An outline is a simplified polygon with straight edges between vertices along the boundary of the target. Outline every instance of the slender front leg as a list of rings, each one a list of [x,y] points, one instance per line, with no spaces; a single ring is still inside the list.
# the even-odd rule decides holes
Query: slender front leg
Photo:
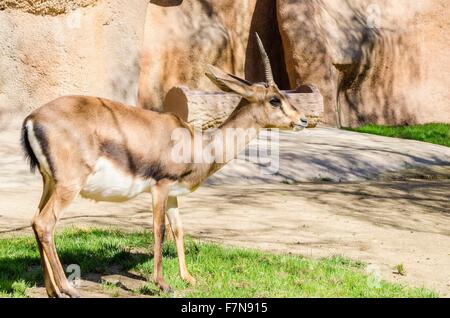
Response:
[[[167,205],[167,216],[169,220],[172,233],[176,243],[178,257],[179,263],[179,270],[181,278],[186,281],[191,285],[195,285],[196,281],[194,277],[189,274],[186,263],[184,245],[184,234],[181,219],[179,214],[178,203],[177,197],[169,197]]]
[[[154,280],[156,285],[164,292],[170,292],[171,290],[170,286],[165,283],[163,275],[162,256],[163,241],[164,237],[165,227],[165,211],[167,202],[168,194],[168,190],[169,186],[163,182],[159,182],[156,186],[152,188],[153,212],[154,245]]]

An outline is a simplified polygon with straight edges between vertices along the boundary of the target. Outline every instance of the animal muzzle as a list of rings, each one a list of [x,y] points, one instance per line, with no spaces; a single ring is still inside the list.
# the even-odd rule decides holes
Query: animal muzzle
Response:
[[[294,131],[300,131],[308,127],[308,120],[305,118],[301,118],[299,122],[295,123],[292,124]]]

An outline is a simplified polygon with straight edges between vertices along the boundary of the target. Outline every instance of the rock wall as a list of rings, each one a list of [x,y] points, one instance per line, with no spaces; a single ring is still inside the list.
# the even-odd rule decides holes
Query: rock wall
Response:
[[[14,113],[31,110],[59,96],[69,94],[80,94],[100,96],[132,104],[136,104],[139,70],[138,59],[143,40],[146,8],[148,4],[146,0],[128,0],[62,1],[4,1],[0,2],[0,75],[0,125],[6,122]]]
[[[286,65],[292,87],[310,81],[320,88],[326,99],[326,121],[331,124],[351,126],[367,123],[396,124],[433,122],[450,122],[450,97],[448,87],[450,79],[450,67],[447,56],[450,47],[449,36],[450,26],[449,22],[450,8],[448,1],[442,0],[397,1],[379,0],[306,0],[302,1],[286,0],[278,0],[278,20],[285,50]]]
[[[100,0],[74,0],[70,1],[66,0],[35,0],[31,1],[17,0],[0,0],[0,10],[15,9],[34,14],[39,15],[47,15],[54,16],[62,14],[66,14],[72,10],[83,7],[87,7],[95,4]]]
[[[164,6],[150,5],[147,18],[146,37],[148,70],[144,71],[141,79],[142,105],[148,108],[158,108],[168,90],[175,85],[183,84],[195,89],[215,89],[203,75],[204,64],[211,63],[254,81],[264,80],[258,50],[255,44],[254,31],[260,34],[271,58],[277,84],[283,89],[294,89],[300,85],[312,83],[320,88],[325,99],[325,111],[324,120],[327,124],[342,126],[354,126],[366,123],[395,124],[407,124],[433,122],[450,122],[450,111],[448,87],[450,67],[446,57],[449,47],[449,26],[450,6],[446,0],[393,1],[381,0],[291,0],[222,1],[207,0],[194,2],[180,1],[164,1]]]
[[[246,50],[250,27],[256,0],[235,1],[231,0],[205,0],[199,1],[165,0],[154,0],[149,5],[147,15],[145,40],[142,64],[140,106],[148,108],[161,108],[166,93],[173,87],[180,84],[193,88],[210,89],[217,89],[204,75],[205,65],[212,64],[232,73],[243,76]]]
[[[294,89],[300,85],[311,83],[319,87],[325,99],[325,122],[332,125],[353,126],[369,122],[388,124],[450,122],[449,90],[450,68],[447,57],[450,46],[450,3],[445,0],[392,1],[386,0],[188,0],[40,0],[34,1],[0,0],[0,124],[12,113],[30,110],[60,95],[79,94],[100,96],[147,108],[160,109],[166,93],[174,86],[184,85],[197,90],[216,89],[203,74],[206,64],[212,64],[253,81],[263,80],[260,57],[254,41],[254,31],[260,34],[272,61],[276,81],[282,89]]]
[[[255,7],[250,28],[250,38],[247,45],[245,67],[245,74],[247,79],[253,82],[265,81],[264,70],[261,65],[261,59],[259,50],[256,43],[255,32],[259,34],[262,40],[271,61],[275,81],[281,89],[293,89],[297,87],[291,87],[290,85],[286,67],[285,55],[281,35],[278,28],[277,5],[276,1],[270,0],[258,0]]]

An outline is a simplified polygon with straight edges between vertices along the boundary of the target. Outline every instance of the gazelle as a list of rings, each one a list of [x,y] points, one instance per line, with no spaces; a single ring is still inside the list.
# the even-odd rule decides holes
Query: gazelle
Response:
[[[154,281],[160,289],[167,292],[171,288],[164,282],[162,262],[162,246],[165,228],[165,216],[167,215],[177,248],[180,277],[194,285],[195,280],[188,271],[186,264],[183,239],[183,230],[178,208],[177,196],[192,192],[206,179],[221,168],[226,162],[193,163],[179,162],[173,155],[174,143],[171,136],[175,130],[182,128],[188,131],[190,138],[194,138],[194,129],[174,114],[156,112],[127,106],[101,98],[78,96],[68,96],[56,99],[33,112],[23,121],[22,142],[25,153],[29,159],[32,172],[37,166],[43,178],[43,193],[36,213],[32,221],[32,227],[35,234],[40,252],[46,290],[50,297],[79,297],[78,291],[68,282],[58,256],[54,242],[55,226],[62,212],[78,195],[98,201],[126,201],[142,193],[151,193],[153,202],[154,250]],[[266,128],[276,128],[300,130],[307,126],[307,121],[300,110],[293,107],[275,83],[267,54],[258,35],[257,39],[264,63],[267,83],[254,84],[211,67],[207,75],[220,89],[242,95],[242,102],[217,131],[223,136],[225,130],[239,128],[249,132],[245,142],[229,148],[231,140],[223,139],[223,146],[231,151],[226,157],[230,159],[237,156],[250,140],[256,137],[259,130]],[[211,143],[213,136],[202,142]]]

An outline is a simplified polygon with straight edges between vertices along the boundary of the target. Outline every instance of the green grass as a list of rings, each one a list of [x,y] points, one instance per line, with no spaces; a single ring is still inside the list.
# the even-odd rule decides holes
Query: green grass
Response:
[[[369,125],[365,125],[358,128],[348,128],[348,130],[359,132],[391,137],[416,140],[450,147],[450,124],[443,124],[436,123],[432,124],[403,126],[391,126]]]
[[[404,276],[406,275],[406,271],[404,265],[402,264],[397,264],[395,267],[396,272],[394,273],[397,273],[399,275]]]
[[[176,251],[172,243],[166,243],[164,249],[164,267],[166,280],[176,291],[174,295],[159,294],[152,282],[144,283],[133,292],[137,294],[153,295],[164,297],[344,297],[438,297],[434,292],[420,288],[410,288],[384,281],[374,284],[374,280],[365,274],[365,265],[340,257],[315,260],[289,255],[278,255],[256,251],[226,247],[187,239],[186,246],[187,257],[190,270],[197,279],[197,286],[193,288],[186,285],[178,276]],[[58,234],[56,242],[63,264],[80,264],[83,278],[92,273],[106,274],[112,267],[124,273],[130,272],[151,280],[153,265],[151,252],[152,236],[150,232],[125,233],[115,230],[83,229],[70,229]],[[27,288],[42,284],[42,276],[36,243],[33,237],[0,239],[0,297],[25,297]],[[99,281],[105,293],[113,291],[118,296],[117,285]]]

